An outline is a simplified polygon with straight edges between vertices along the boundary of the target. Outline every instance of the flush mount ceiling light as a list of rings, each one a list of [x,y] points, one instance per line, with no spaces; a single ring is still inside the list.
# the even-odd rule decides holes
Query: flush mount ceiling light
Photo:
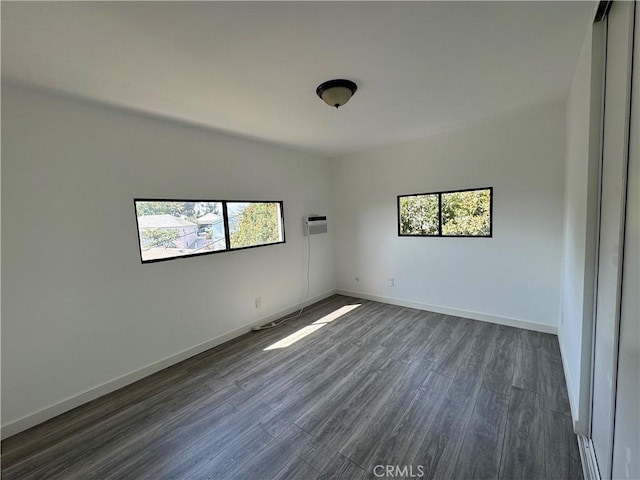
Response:
[[[353,81],[342,79],[335,79],[323,83],[317,87],[316,92],[319,97],[329,106],[337,108],[348,102],[357,89],[357,85]]]

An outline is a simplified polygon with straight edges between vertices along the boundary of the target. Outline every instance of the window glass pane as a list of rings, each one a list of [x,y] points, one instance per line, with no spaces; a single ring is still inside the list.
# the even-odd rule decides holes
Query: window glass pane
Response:
[[[226,246],[221,202],[165,201],[147,201],[135,200],[141,254],[143,262],[153,260],[185,256],[213,251],[224,250]]]
[[[450,236],[491,236],[491,222],[490,218],[491,208],[491,189],[477,190],[446,193],[442,193],[442,234]]]
[[[417,195],[400,197],[400,235],[439,235],[439,227],[438,196],[436,193],[431,195]]]
[[[231,249],[284,242],[281,206],[281,202],[228,202],[227,207],[230,235],[230,245]]]

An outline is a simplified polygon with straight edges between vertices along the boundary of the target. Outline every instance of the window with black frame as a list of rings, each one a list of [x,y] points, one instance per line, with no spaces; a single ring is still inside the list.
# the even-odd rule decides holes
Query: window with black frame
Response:
[[[283,202],[279,201],[160,200],[152,199],[134,199],[141,259],[143,263],[162,261],[175,258],[237,250],[281,243],[285,243],[283,211]]]
[[[492,223],[493,187],[475,189],[435,192],[398,196],[398,236],[461,237],[492,237]]]

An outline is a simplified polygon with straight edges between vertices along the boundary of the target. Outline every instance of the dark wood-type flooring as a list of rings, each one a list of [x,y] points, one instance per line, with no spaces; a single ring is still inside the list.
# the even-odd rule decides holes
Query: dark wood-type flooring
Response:
[[[375,465],[397,465],[393,478],[470,479],[474,478],[527,479],[582,479],[578,448],[573,431],[557,338],[551,335],[336,295],[308,308],[301,317],[275,329],[249,333],[60,416],[2,442],[2,479],[243,479],[372,479],[387,471]],[[287,346],[273,344],[297,332],[301,338]]]

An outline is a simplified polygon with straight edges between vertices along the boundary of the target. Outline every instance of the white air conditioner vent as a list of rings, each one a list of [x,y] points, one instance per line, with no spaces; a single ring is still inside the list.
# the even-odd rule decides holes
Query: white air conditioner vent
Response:
[[[307,234],[312,235],[324,233],[327,233],[328,230],[327,225],[327,217],[318,215],[311,215],[304,218],[304,235],[306,236]]]

